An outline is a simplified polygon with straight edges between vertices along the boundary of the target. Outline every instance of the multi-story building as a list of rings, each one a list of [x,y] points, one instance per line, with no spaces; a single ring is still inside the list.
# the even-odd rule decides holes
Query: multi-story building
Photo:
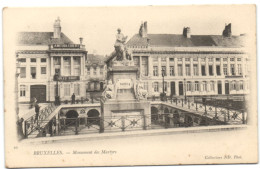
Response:
[[[105,86],[106,74],[106,66],[104,62],[104,56],[91,54],[88,54],[88,56],[85,65],[85,72],[87,83],[87,84],[86,88],[87,92],[102,92]]]
[[[248,56],[245,51],[243,43],[246,35],[242,34],[239,36],[232,36],[231,29],[231,24],[226,25],[222,35],[191,35],[191,30],[188,26],[183,29],[183,34],[148,34],[147,29],[147,22],[144,22],[139,29],[139,33],[134,35],[126,44],[129,51],[133,57],[134,64],[139,67],[140,79],[144,82],[144,86],[149,92],[149,96],[158,96],[163,90],[163,85],[167,95],[179,96],[183,96],[226,95],[246,94],[249,92],[248,77]],[[164,86],[163,83],[163,77],[164,75]]]
[[[61,32],[60,21],[58,17],[54,24],[54,32],[19,32],[17,38],[17,45],[16,56],[20,63],[20,74],[18,78],[19,98],[19,102],[30,102],[34,96],[39,102],[54,101],[57,94],[61,100],[70,100],[73,93],[75,94],[77,99],[79,99],[86,96],[86,78],[84,73],[85,71],[85,61],[87,56],[87,52],[84,45],[82,43],[83,39],[80,37],[80,44],[73,43],[65,34]]]

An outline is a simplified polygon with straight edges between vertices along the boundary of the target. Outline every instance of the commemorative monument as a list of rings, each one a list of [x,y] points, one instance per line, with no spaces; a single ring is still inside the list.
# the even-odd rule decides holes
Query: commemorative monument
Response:
[[[144,88],[143,84],[138,76],[138,67],[134,65],[134,62],[132,57],[128,52],[125,46],[125,42],[127,38],[122,34],[120,29],[118,29],[118,33],[116,36],[116,41],[114,46],[115,50],[109,57],[106,61],[108,74],[107,79],[107,83],[106,88],[103,93],[103,98],[101,101],[101,118],[105,119],[103,124],[106,129],[113,128],[116,124],[115,119],[118,119],[118,117],[128,117],[124,125],[127,126],[130,124],[136,123],[136,125],[141,127],[146,126],[151,123],[150,112],[150,102],[146,100],[148,92]],[[112,123],[110,122],[115,121]]]

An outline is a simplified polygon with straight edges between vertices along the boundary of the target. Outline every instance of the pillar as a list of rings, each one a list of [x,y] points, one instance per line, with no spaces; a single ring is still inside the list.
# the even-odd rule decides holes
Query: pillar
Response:
[[[182,64],[183,76],[186,76],[186,74],[185,67],[186,69],[185,64],[185,59],[187,58],[182,58]]]
[[[201,72],[201,59],[202,58],[198,57],[198,75],[201,76],[202,75]]]
[[[64,59],[63,58],[65,57],[61,56],[60,60],[61,59],[60,71],[60,75],[63,76],[64,74],[63,69],[64,71],[64,64],[63,66]]]
[[[139,63],[140,76],[144,75],[143,74],[143,73],[142,70],[143,72],[142,67],[142,56],[140,56]]]
[[[174,62],[174,72],[175,76],[178,76],[177,68],[178,66],[177,61],[178,63],[177,58],[173,58],[175,59]]]
[[[161,66],[161,58],[158,58],[158,71],[159,77],[162,77]]]
[[[148,56],[148,67],[149,65],[148,69],[149,73],[148,71],[148,76],[153,76],[153,63],[152,56]]]
[[[216,59],[217,58],[213,57],[213,76],[216,76],[217,75],[216,70]]]
[[[193,58],[190,58],[190,75],[193,76],[194,75],[193,68]]]
[[[170,70],[169,61],[169,57],[166,57],[166,75],[169,76],[170,76]],[[168,89],[168,88],[167,87],[167,89]]]
[[[220,61],[220,74],[223,76],[224,75],[223,70],[223,58],[221,56]]]
[[[70,75],[72,75],[73,77],[74,73],[74,59],[73,58],[75,57],[71,56],[71,70]]]
[[[230,58],[228,56],[227,60],[228,58],[227,65],[227,70],[228,68],[227,73],[229,77],[231,75],[230,68]]]
[[[53,57],[51,55],[50,60],[50,65],[49,63],[50,67],[50,77],[52,78],[54,75],[54,68]]]
[[[179,81],[175,81],[175,88],[176,96],[180,95],[179,94]]]
[[[209,76],[209,66],[208,57],[206,57],[205,68],[206,72],[206,76]]]
[[[84,56],[81,56],[80,59],[80,72],[81,70],[80,75],[83,76],[84,74],[84,63],[83,65],[84,61]]]
[[[237,64],[237,58],[235,56],[234,60],[235,58],[235,68],[234,66],[235,71],[235,75],[238,75],[238,64],[237,66],[238,62]]]

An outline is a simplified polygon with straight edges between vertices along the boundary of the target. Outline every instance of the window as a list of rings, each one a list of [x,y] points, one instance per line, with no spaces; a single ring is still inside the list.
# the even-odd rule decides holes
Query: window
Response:
[[[209,75],[212,76],[213,76],[213,66],[211,65],[209,65]]]
[[[206,81],[203,81],[202,84],[202,91],[207,91],[207,85]]]
[[[140,63],[140,59],[139,61],[140,57],[136,56],[133,57],[134,63],[134,65],[139,67]]]
[[[231,90],[236,90],[236,83],[237,82],[233,81],[231,83]]]
[[[182,70],[182,65],[180,63],[178,66],[178,76],[182,76],[183,75]]]
[[[230,67],[231,75],[235,75],[235,65],[234,64],[230,64]]]
[[[213,58],[208,58],[209,63],[210,62],[213,62]]]
[[[223,71],[224,75],[227,75],[227,64],[223,64]]]
[[[227,61],[227,58],[223,58],[223,61]]]
[[[70,96],[70,84],[64,84],[64,96]]]
[[[167,76],[166,67],[167,66],[162,66],[161,69],[162,75]]]
[[[93,75],[96,75],[97,73],[97,68],[95,66],[93,69]]]
[[[170,76],[174,76],[174,66],[170,66]]]
[[[185,61],[190,61],[190,58],[185,58]]]
[[[65,57],[63,58],[64,60],[63,64],[64,62],[64,75],[67,76],[71,75],[71,57]]]
[[[206,76],[206,74],[205,65],[201,65],[201,72],[202,76]]]
[[[198,76],[199,75],[198,66],[199,65],[195,64],[193,66],[193,70],[194,76]]]
[[[166,62],[166,57],[162,57],[161,60],[161,62]]]
[[[26,95],[26,86],[24,85],[20,85],[20,97],[25,97]]]
[[[240,64],[237,65],[238,71],[238,75],[242,75],[242,65]]]
[[[61,58],[59,57],[54,57],[54,65],[61,65]]]
[[[74,94],[78,96],[79,94],[80,96],[80,84],[74,84]]]
[[[230,58],[230,61],[235,61],[235,58]]]
[[[143,76],[148,76],[148,57],[147,56],[143,56],[142,59],[141,71]]]
[[[158,62],[158,57],[156,56],[157,57],[153,57],[153,62]]]
[[[31,67],[31,77],[32,79],[36,79],[36,67]]]
[[[216,65],[216,72],[218,76],[221,75],[220,70],[220,65]]]
[[[81,70],[80,71],[81,67],[81,58],[79,57],[73,57],[73,61],[74,73],[75,76],[80,76]]]
[[[46,58],[41,58],[41,62],[44,63],[46,62]]]
[[[55,68],[55,74],[60,75],[60,69],[59,68]]]
[[[195,86],[194,90],[197,91],[199,91],[199,82],[197,81],[195,81]]]
[[[182,61],[182,58],[178,58],[178,61]]]
[[[36,58],[31,58],[30,61],[36,63]]]
[[[41,74],[46,74],[46,67],[41,67]]]
[[[90,75],[90,67],[87,67],[87,75]]]
[[[205,58],[201,58],[201,61],[204,62],[205,62]]]
[[[19,61],[23,63],[27,62],[26,61],[26,58],[20,58]]]
[[[210,84],[210,90],[213,91],[215,90],[214,83],[214,81],[211,81]]]
[[[220,60],[220,58],[216,58],[216,61],[219,62]]]
[[[21,67],[20,70],[20,78],[26,78],[26,67]]]
[[[191,82],[189,80],[186,85],[186,91],[191,91]]]
[[[239,84],[239,88],[240,90],[244,90],[244,88],[243,81],[240,81]]]
[[[198,58],[193,58],[193,61],[198,61]]]
[[[241,58],[237,58],[237,61],[241,61]]]
[[[153,85],[154,88],[154,92],[158,92],[159,90],[159,83],[157,82],[155,82],[153,83],[154,87]]]
[[[157,66],[153,66],[153,76],[158,76],[158,67]]]
[[[171,62],[174,62],[174,58],[169,58],[170,63]]]
[[[190,65],[188,64],[186,64],[185,67],[186,76],[190,76]]]

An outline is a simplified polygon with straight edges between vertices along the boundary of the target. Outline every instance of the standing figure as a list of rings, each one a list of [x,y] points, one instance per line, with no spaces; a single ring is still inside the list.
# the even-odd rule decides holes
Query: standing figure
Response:
[[[72,101],[70,102],[73,104],[75,104],[75,94],[73,93],[71,97]]]
[[[114,45],[116,54],[116,59],[117,61],[121,61],[125,59],[126,58],[125,56],[124,45],[125,47],[124,43],[126,42],[127,36],[125,36],[121,33],[121,29],[119,28],[117,29],[118,33],[116,36],[116,41]]]
[[[35,117],[34,124],[37,120],[37,124],[38,126],[38,121],[39,115],[40,107],[37,101],[36,99],[35,106],[35,114],[36,112]]]

